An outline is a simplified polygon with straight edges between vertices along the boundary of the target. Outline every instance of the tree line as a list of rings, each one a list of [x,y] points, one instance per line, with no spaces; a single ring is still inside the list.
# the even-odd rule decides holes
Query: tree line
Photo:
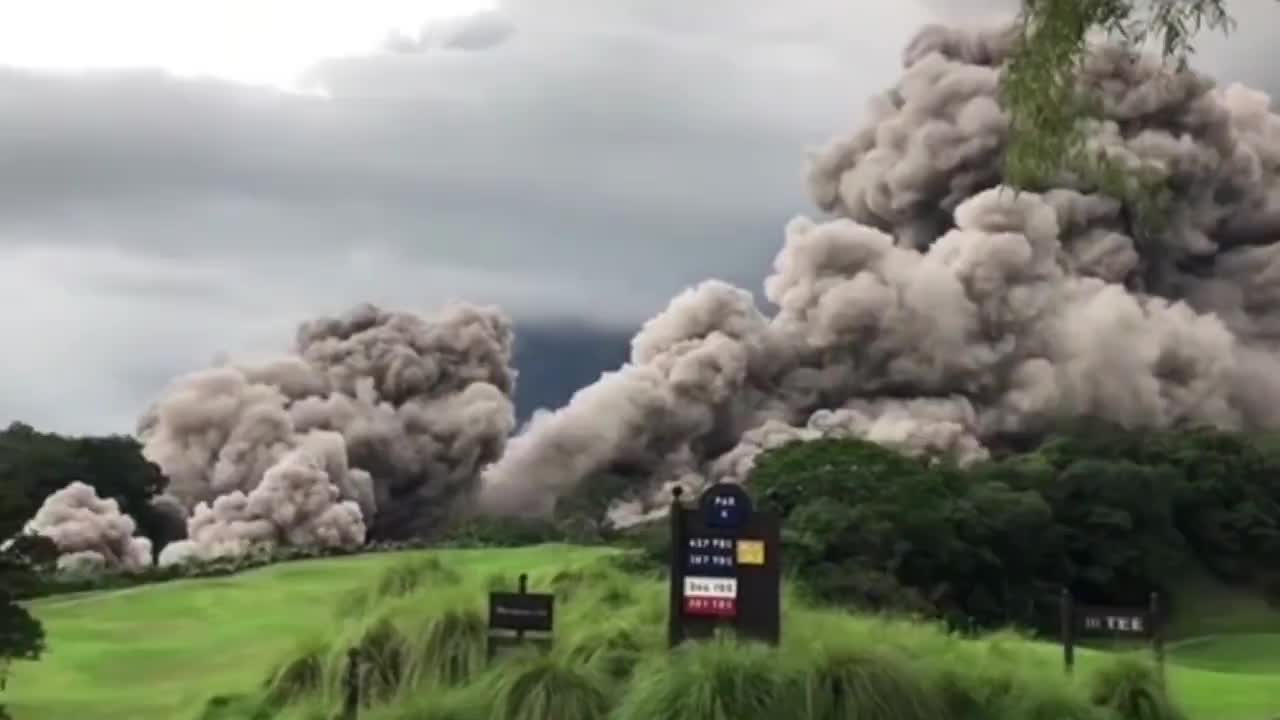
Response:
[[[143,458],[139,443],[129,436],[75,437],[39,432],[26,424],[14,422],[0,434],[0,545],[19,534],[47,497],[76,479],[94,487],[100,497],[116,499],[123,511],[137,520],[140,533],[152,538],[156,552],[176,534],[171,522],[152,507],[149,499],[162,490],[166,480],[157,467]],[[4,685],[11,661],[38,659],[46,647],[42,625],[17,601],[32,594],[50,575],[58,553],[52,542],[40,537],[22,536],[0,550],[0,691]],[[8,716],[0,705],[0,720]]]
[[[986,625],[1037,624],[1064,586],[1085,602],[1141,606],[1153,590],[1178,602],[1177,586],[1190,575],[1208,573],[1226,583],[1250,588],[1280,602],[1280,438],[1204,429],[1152,431],[1126,430],[1094,423],[1057,434],[1037,446],[963,468],[940,458],[908,457],[881,446],[857,440],[822,440],[788,445],[760,455],[749,481],[752,494],[784,517],[784,549],[787,565],[812,591],[829,600],[877,610],[905,611]]]

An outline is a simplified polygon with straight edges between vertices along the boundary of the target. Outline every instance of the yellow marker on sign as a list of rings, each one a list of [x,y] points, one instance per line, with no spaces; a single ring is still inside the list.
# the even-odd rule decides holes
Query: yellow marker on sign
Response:
[[[763,541],[755,540],[739,540],[737,543],[737,560],[740,565],[763,565],[765,561],[765,549]]]

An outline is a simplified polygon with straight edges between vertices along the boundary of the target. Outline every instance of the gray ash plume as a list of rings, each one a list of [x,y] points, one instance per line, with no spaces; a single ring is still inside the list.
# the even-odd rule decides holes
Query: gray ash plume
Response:
[[[429,319],[362,304],[342,317],[319,318],[300,326],[292,356],[258,366],[229,364],[193,373],[175,381],[141,419],[138,432],[145,455],[169,477],[164,505],[180,505],[189,514],[187,542],[165,550],[167,560],[241,553],[250,546],[299,543],[353,545],[374,537],[397,538],[420,534],[437,525],[475,481],[481,468],[499,457],[515,423],[511,399],[516,375],[510,365],[513,335],[510,321],[494,308],[455,304]]]
[[[152,566],[152,544],[149,539],[135,535],[138,526],[131,517],[122,513],[117,500],[100,498],[92,486],[76,481],[48,496],[35,515],[24,528],[24,532],[46,536],[53,542],[59,553],[57,564],[58,570],[76,573],[92,573],[106,570],[136,572]]]
[[[1092,47],[1080,80],[1101,99],[1102,119],[1088,126],[1089,148],[1124,167],[1157,173],[1175,200],[1157,233],[1140,232],[1124,204],[1067,172],[1039,192],[1016,193],[1002,185],[1001,166],[1009,122],[997,99],[1000,67],[1013,47],[1011,29],[967,30],[930,26],[919,32],[903,54],[904,73],[897,85],[872,100],[863,126],[811,153],[810,191],[826,219],[795,218],[790,224],[763,293],[774,309],[766,315],[749,292],[712,280],[680,294],[634,338],[630,362],[577,393],[563,409],[537,415],[487,474],[478,497],[481,507],[498,514],[546,513],[560,496],[594,473],[623,465],[639,468],[636,481],[652,493],[617,509],[624,522],[662,509],[672,485],[743,479],[758,451],[795,437],[860,436],[918,453],[945,453],[971,462],[1003,437],[1043,433],[1072,418],[1097,418],[1135,428],[1199,424],[1243,429],[1280,427],[1280,124],[1265,95],[1238,85],[1222,88],[1192,70],[1179,72],[1109,44]]]

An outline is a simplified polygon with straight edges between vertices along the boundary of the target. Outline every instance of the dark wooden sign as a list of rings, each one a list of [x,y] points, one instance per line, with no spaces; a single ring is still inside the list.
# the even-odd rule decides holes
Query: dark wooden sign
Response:
[[[554,594],[527,593],[527,575],[522,574],[519,579],[519,588],[517,593],[491,592],[489,596],[489,612],[487,652],[490,659],[496,657],[502,649],[533,645],[545,650],[550,648],[554,626]]]
[[[671,511],[671,553],[669,619],[669,645],[673,647],[688,639],[708,638],[720,627],[731,627],[744,636],[775,644],[780,641],[780,523],[772,513],[755,511],[748,495],[740,485],[723,483],[711,486],[700,498],[695,508],[688,508],[680,500],[680,488],[676,489]]]
[[[489,629],[551,632],[553,628],[554,595],[546,594],[491,593],[489,607]]]
[[[1069,591],[1064,588],[1061,595],[1061,627],[1060,632],[1064,655],[1064,665],[1067,672],[1072,672],[1074,665],[1074,650],[1077,639],[1083,637],[1140,638],[1149,640],[1159,669],[1163,675],[1164,651],[1163,644],[1162,619],[1158,594],[1151,593],[1148,607],[1113,607],[1076,605]]]

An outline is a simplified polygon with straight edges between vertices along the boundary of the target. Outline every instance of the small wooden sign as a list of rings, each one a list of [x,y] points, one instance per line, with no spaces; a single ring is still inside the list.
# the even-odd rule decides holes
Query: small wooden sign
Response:
[[[490,660],[498,656],[502,650],[533,646],[545,651],[550,650],[554,625],[554,594],[527,593],[527,575],[521,574],[517,593],[493,592],[489,594],[489,611],[487,651]]]
[[[1159,672],[1164,676],[1164,650],[1162,626],[1163,622],[1158,594],[1154,593],[1150,595],[1148,607],[1113,607],[1076,605],[1070,592],[1064,588],[1061,593],[1060,635],[1063,646],[1065,671],[1070,675],[1074,666],[1074,651],[1077,637],[1145,638],[1150,640]]]

